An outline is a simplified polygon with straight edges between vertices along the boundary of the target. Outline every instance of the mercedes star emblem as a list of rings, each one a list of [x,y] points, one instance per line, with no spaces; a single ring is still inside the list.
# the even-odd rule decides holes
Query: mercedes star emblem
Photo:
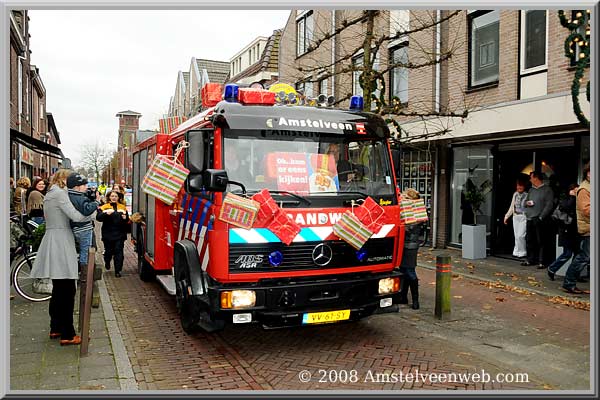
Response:
[[[320,244],[316,245],[312,252],[312,257],[314,262],[319,266],[324,266],[329,264],[332,259],[333,255],[332,249],[327,244]]]

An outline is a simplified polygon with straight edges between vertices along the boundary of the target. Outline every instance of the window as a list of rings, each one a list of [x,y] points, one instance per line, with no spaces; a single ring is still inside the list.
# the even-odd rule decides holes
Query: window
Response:
[[[326,96],[328,95],[328,83],[327,79],[323,79],[318,82],[318,95],[322,94]]]
[[[361,70],[353,70],[353,94],[361,96],[363,95],[363,90],[360,84],[360,76],[363,71]],[[352,63],[354,68],[359,68],[363,66],[363,54],[359,54],[361,55],[356,56],[352,59]]]
[[[499,11],[490,11],[483,14],[474,13],[469,17],[470,23],[470,86],[472,87],[498,81],[499,71]]]
[[[390,100],[394,97],[399,97],[400,102],[404,104],[408,102],[408,68],[397,66],[390,70]],[[390,50],[390,64],[395,64],[400,63],[404,64],[408,63],[408,46],[404,46],[395,48]]]
[[[521,12],[521,72],[532,72],[547,69],[547,14],[546,10],[529,10]]]
[[[313,97],[313,83],[311,82],[299,82],[295,84],[296,91],[300,92],[302,94],[307,97]]]
[[[313,37],[313,13],[311,9],[296,19],[297,29],[297,55],[299,56],[307,52],[311,44]]]
[[[393,37],[399,32],[401,33],[410,30],[410,10],[390,10],[390,23],[389,21],[390,36]],[[398,41],[403,41],[408,39],[406,35],[401,35],[395,39],[391,45],[392,46],[396,45]]]
[[[18,111],[19,115],[18,116],[20,122],[21,118],[23,113],[23,90],[22,92],[23,84],[23,79],[22,62],[23,58],[19,56],[18,61]]]

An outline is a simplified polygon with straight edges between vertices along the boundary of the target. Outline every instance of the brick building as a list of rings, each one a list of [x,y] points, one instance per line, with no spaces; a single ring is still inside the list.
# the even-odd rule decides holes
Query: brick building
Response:
[[[58,168],[64,157],[58,147],[60,140],[53,117],[46,111],[46,90],[39,72],[39,68],[31,64],[30,59],[31,51],[29,47],[29,18],[26,10],[12,10],[9,15],[10,23],[10,149],[11,156],[10,173],[13,177],[27,176],[31,178],[35,176],[48,177]]]
[[[516,178],[535,169],[543,170],[551,184],[561,189],[581,179],[581,166],[589,160],[589,131],[579,123],[573,112],[570,90],[573,72],[570,60],[564,56],[564,42],[569,32],[561,26],[555,10],[511,10],[461,11],[450,17],[451,11],[405,10],[382,11],[375,16],[373,30],[375,37],[390,37],[381,43],[373,67],[384,72],[387,99],[397,96],[406,111],[426,114],[469,113],[467,119],[436,116],[423,118],[395,117],[401,126],[402,160],[397,180],[402,188],[413,187],[423,193],[430,211],[433,244],[438,247],[461,246],[461,226],[464,221],[461,206],[461,190],[469,175],[478,185],[488,180],[492,186],[477,221],[486,225],[489,252],[497,255],[510,254],[513,230],[502,223],[502,218],[509,205]],[[353,94],[363,94],[357,79],[360,73],[351,69],[362,64],[362,44],[366,30],[365,22],[350,24],[363,11],[357,10],[292,10],[281,37],[279,65],[280,81],[291,84],[312,98],[324,93],[343,100]],[[589,117],[589,104],[582,89],[581,101],[584,113]],[[409,65],[428,65],[420,68],[387,67],[398,63]],[[435,63],[435,56],[451,53],[449,60]],[[321,37],[343,28],[339,34],[319,43]],[[425,29],[418,29],[436,21],[445,21]],[[582,84],[584,89],[587,79],[587,71]]]
[[[248,84],[259,83],[266,87],[278,80],[278,71],[279,43],[282,30],[275,30],[270,37],[257,37],[250,43],[232,57],[230,59],[229,66],[230,70],[227,82],[250,85]]]
[[[117,150],[110,164],[109,169],[112,169],[114,163],[118,167],[113,175],[113,179],[118,183],[131,184],[132,178],[132,151],[135,141],[135,135],[139,128],[139,120],[142,114],[129,110],[115,114],[119,119],[118,142]]]

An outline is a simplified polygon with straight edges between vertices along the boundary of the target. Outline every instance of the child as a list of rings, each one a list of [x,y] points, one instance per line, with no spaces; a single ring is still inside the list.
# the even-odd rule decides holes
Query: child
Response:
[[[74,207],[86,217],[92,214],[99,208],[99,202],[92,200],[86,196],[87,184],[87,180],[78,173],[71,173],[67,179],[67,185],[70,200]],[[87,266],[88,260],[88,252],[93,240],[93,220],[83,222],[71,222],[71,227],[75,236],[75,240],[79,247],[79,260],[80,268]]]
[[[102,240],[104,244],[104,254],[105,268],[109,271],[111,259],[114,259],[115,277],[121,277],[121,273],[123,265],[124,256],[123,252],[124,248],[124,243],[127,237],[127,231],[129,228],[129,216],[125,206],[120,201],[118,192],[112,191],[106,194],[107,203],[101,207],[96,219],[102,223]]]

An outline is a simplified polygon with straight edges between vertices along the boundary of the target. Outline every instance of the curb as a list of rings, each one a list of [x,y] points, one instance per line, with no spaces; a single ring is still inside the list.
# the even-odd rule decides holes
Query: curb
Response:
[[[550,298],[560,296],[574,301],[578,301],[590,303],[590,300],[584,300],[580,298],[570,296],[567,294],[553,294],[548,292],[533,288],[527,288],[517,285],[510,285],[518,288],[524,290],[543,296]],[[493,280],[475,275],[471,274],[467,274],[463,272],[452,270],[452,274],[457,274],[468,279],[485,282],[494,282],[499,281],[504,284],[508,284],[499,279]],[[432,266],[425,264],[417,263],[417,266],[424,268],[429,270],[436,271],[436,266]]]
[[[132,368],[116,319],[104,280],[98,280],[98,287],[106,324],[112,346],[117,372],[117,377],[122,390],[139,390]]]

